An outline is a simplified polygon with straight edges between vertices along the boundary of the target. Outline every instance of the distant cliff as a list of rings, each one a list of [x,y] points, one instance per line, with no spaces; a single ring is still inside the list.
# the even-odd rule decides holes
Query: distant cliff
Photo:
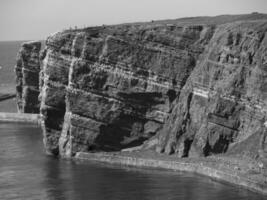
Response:
[[[41,42],[28,42],[23,44],[18,54],[17,59],[17,63],[15,67],[16,77],[17,104],[18,110],[19,112],[32,113],[39,113],[40,107],[40,103],[38,99],[39,93],[39,79],[40,65],[40,61],[39,57],[41,48]]]
[[[222,154],[248,157],[254,159],[264,158],[267,151],[266,127],[264,125],[267,115],[267,15],[253,14],[235,17],[231,16],[224,16],[212,18],[202,18],[182,19],[175,21],[168,21],[96,27],[74,30],[68,30],[49,36],[46,42],[45,48],[41,56],[40,87],[40,112],[42,116],[42,127],[44,134],[44,140],[47,151],[53,155],[71,156],[80,151],[116,151],[126,148],[140,146],[144,149],[153,149],[159,153],[175,154],[179,157],[197,157]],[[35,57],[34,47],[28,58]],[[32,101],[26,98],[22,98],[27,103]],[[20,89],[17,96],[21,96]],[[18,77],[22,76],[17,72]]]

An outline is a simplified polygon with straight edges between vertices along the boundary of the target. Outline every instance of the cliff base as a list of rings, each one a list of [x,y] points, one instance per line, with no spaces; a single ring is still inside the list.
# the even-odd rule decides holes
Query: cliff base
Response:
[[[191,172],[210,177],[213,179],[233,184],[248,189],[252,191],[261,193],[267,196],[267,170],[260,165],[250,160],[239,159],[234,157],[216,156],[217,157],[212,156],[207,158],[178,158],[174,156],[168,156],[157,153],[153,151],[134,151],[132,152],[110,152],[92,153],[78,152],[74,158],[78,160],[103,162],[111,164],[131,166],[135,167],[164,169],[178,171],[182,171]]]

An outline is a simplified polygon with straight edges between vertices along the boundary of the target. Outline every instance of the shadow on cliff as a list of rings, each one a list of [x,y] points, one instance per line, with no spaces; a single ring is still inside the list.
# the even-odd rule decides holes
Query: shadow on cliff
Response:
[[[154,107],[165,102],[162,99],[162,94],[154,92],[152,93],[119,93],[120,97],[122,97],[127,103],[126,107],[131,107],[131,113],[127,114],[124,113],[119,116],[108,125],[102,125],[100,128],[100,132],[95,141],[96,146],[92,146],[88,149],[91,150],[100,149],[106,151],[117,151],[125,148],[129,148],[138,146],[142,145],[146,141],[157,133],[152,130],[146,130],[145,127],[146,123],[149,121],[146,116],[148,112],[153,111]],[[155,127],[154,130],[158,130]]]

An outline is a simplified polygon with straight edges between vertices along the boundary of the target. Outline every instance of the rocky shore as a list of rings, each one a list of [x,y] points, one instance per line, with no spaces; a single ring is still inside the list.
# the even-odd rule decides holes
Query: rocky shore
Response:
[[[157,154],[154,152],[143,151],[139,152],[129,152],[131,153],[124,152],[106,153],[108,152],[95,153],[79,152],[76,154],[75,159],[85,161],[92,161],[101,162],[118,165],[127,166],[146,168],[153,168],[169,170],[190,172],[210,177],[213,179],[224,182],[234,184],[240,187],[256,192],[267,195],[267,179],[266,177],[267,171],[256,165],[250,161],[244,160],[239,160],[238,158],[216,157],[203,158],[193,159],[177,159],[177,157],[169,156],[162,156],[161,154]],[[262,176],[262,173],[265,173],[265,176]]]

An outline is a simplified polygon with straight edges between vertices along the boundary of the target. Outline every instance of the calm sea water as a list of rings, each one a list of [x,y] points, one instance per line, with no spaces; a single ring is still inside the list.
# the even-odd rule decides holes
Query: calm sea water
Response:
[[[16,199],[35,200],[39,199],[46,200],[81,200],[85,199],[92,200],[104,200],[108,199],[115,200],[136,200],[149,199],[153,200],[157,199],[168,200],[166,199],[191,200],[234,200],[245,199],[254,200],[267,199],[265,197],[234,186],[213,181],[208,178],[188,173],[170,172],[155,170],[125,168],[88,162],[78,162],[63,160],[59,160],[44,154],[41,132],[39,128],[33,125],[26,124],[4,123],[0,123],[0,199],[7,200]]]

